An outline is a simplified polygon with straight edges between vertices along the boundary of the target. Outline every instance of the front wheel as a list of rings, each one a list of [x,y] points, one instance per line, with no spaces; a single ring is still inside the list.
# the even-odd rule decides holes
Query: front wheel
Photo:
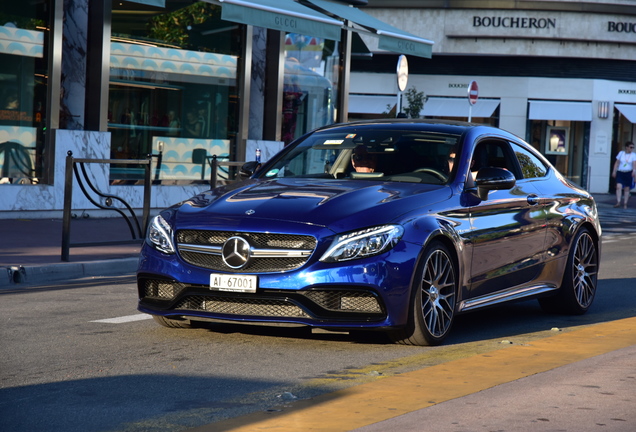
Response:
[[[457,294],[457,273],[454,261],[447,247],[438,242],[434,242],[427,249],[421,264],[415,274],[410,317],[409,322],[405,328],[392,334],[394,341],[402,344],[423,346],[440,344],[450,332],[454,319]]]
[[[577,315],[585,313],[591,305],[595,296],[597,283],[599,258],[596,243],[587,229],[582,229],[577,233],[572,242],[561,287],[556,296],[539,299],[540,304],[543,309],[549,312],[563,313]]]

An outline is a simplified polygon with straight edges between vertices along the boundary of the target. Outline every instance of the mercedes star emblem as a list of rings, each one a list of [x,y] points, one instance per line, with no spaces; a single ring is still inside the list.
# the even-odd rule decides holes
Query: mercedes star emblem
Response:
[[[224,244],[222,248],[222,258],[225,264],[234,269],[238,269],[243,267],[247,264],[250,257],[250,245],[244,238],[235,236],[228,239]]]

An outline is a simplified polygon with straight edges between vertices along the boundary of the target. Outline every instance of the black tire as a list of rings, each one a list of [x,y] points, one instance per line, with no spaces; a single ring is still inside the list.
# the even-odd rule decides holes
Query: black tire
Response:
[[[161,316],[153,315],[153,319],[159,324],[165,327],[172,328],[191,328],[191,323],[187,320],[182,320],[172,319]]]
[[[539,299],[540,306],[547,312],[577,315],[585,314],[594,300],[597,286],[599,257],[597,245],[589,231],[583,228],[575,235],[569,253],[562,284],[555,296]]]
[[[439,242],[433,242],[427,248],[414,276],[411,300],[411,311],[409,322],[406,327],[391,334],[392,339],[396,342],[401,344],[421,346],[441,344],[449,333],[454,321],[458,287],[458,275],[453,257],[446,246]]]

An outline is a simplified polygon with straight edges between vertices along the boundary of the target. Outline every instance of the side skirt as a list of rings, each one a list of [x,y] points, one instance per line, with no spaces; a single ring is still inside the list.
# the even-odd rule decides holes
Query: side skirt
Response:
[[[514,288],[486,295],[472,299],[462,301],[459,305],[458,312],[463,312],[491,306],[510,301],[522,299],[528,297],[532,297],[556,290],[559,288],[554,285],[536,285],[520,288]]]

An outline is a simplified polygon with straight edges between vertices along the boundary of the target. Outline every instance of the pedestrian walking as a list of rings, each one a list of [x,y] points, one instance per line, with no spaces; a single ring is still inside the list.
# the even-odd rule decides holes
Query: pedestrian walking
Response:
[[[630,191],[634,186],[634,182],[636,178],[636,155],[634,152],[634,142],[625,142],[625,149],[617,155],[613,170],[612,175],[616,180],[616,204],[613,206],[617,208],[621,206],[621,195],[623,195],[623,208],[627,208],[628,201],[630,196]]]

